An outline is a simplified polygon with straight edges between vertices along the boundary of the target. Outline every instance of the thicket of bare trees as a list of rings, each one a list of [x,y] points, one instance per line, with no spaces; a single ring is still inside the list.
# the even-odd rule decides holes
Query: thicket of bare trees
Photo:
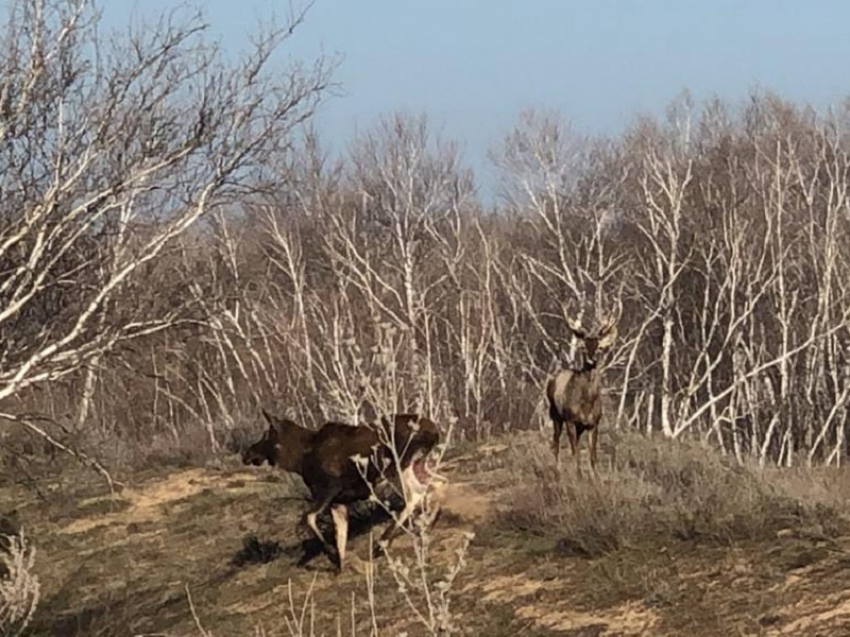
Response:
[[[238,69],[229,68],[201,38],[202,23],[164,24],[107,44],[97,41],[86,2],[20,1],[3,39],[0,235],[0,397],[5,416],[39,423],[48,433],[114,449],[197,444],[216,450],[230,430],[255,420],[259,404],[309,423],[332,417],[351,420],[366,407],[386,411],[422,409],[438,420],[460,419],[460,430],[472,436],[503,428],[536,426],[545,375],[571,356],[565,312],[588,324],[622,300],[621,340],[606,374],[613,425],[710,439],[727,452],[771,463],[841,462],[847,452],[848,359],[850,110],[823,116],[763,93],[738,106],[677,100],[663,119],[640,118],[617,139],[588,139],[574,132],[556,114],[526,113],[491,153],[501,175],[498,205],[485,209],[455,145],[433,133],[424,118],[400,114],[384,118],[335,161],[323,153],[316,134],[302,128],[329,82],[326,63],[281,75],[269,55],[288,31],[270,33]]]
[[[125,354],[132,347],[148,347],[158,333],[169,333],[190,320],[195,299],[185,291],[187,280],[175,275],[175,265],[188,262],[188,243],[176,243],[200,217],[235,208],[245,198],[274,184],[290,150],[293,130],[311,115],[328,85],[331,69],[326,61],[285,71],[273,62],[275,52],[304,17],[297,13],[284,25],[261,32],[243,59],[231,60],[206,36],[203,18],[176,11],[153,23],[110,35],[99,31],[99,12],[90,0],[19,0],[11,4],[0,38],[0,397],[5,417],[50,436],[37,416],[49,415],[70,433],[119,428],[129,432],[136,425],[106,405],[106,394],[128,403],[128,388],[140,383],[121,372],[134,364]]]

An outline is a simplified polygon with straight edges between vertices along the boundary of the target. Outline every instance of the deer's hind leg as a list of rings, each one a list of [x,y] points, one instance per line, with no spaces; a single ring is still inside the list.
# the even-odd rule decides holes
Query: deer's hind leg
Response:
[[[560,468],[560,441],[565,423],[564,419],[551,398],[549,400],[549,416],[553,424],[553,437],[551,445],[555,457],[556,465]]]
[[[594,474],[596,473],[597,455],[597,445],[598,429],[595,425],[589,432],[590,438],[590,456],[591,468]]]
[[[556,464],[560,467],[560,441],[564,427],[564,421],[558,416],[552,413],[551,417],[553,424],[553,439],[551,445],[555,458]]]
[[[579,477],[583,474],[581,472],[580,451],[580,440],[583,429],[580,423],[574,421],[570,421],[567,427],[567,431],[573,456],[575,460],[577,474]]]

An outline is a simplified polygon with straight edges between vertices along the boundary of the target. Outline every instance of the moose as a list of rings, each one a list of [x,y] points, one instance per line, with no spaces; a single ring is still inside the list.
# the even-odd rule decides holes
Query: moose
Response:
[[[326,541],[317,524],[317,517],[330,506],[335,530],[338,573],[343,571],[348,529],[348,505],[368,499],[382,482],[395,479],[400,482],[405,501],[404,509],[382,535],[375,553],[380,554],[382,544],[389,545],[401,527],[420,505],[426,504],[433,477],[445,481],[427,467],[428,457],[440,441],[439,429],[433,421],[415,414],[395,414],[391,420],[382,417],[377,428],[328,421],[319,430],[309,430],[288,419],[277,418],[263,409],[263,415],[270,426],[262,438],[247,449],[242,456],[243,463],[258,466],[265,462],[301,476],[311,494],[312,505],[304,515],[303,521],[322,543],[328,556],[332,556],[334,550]]]
[[[572,453],[575,458],[577,475],[581,476],[581,466],[579,448],[582,434],[588,430],[590,437],[590,461],[592,472],[596,472],[598,427],[602,416],[602,404],[600,388],[600,373],[598,365],[601,356],[616,341],[618,324],[621,307],[616,314],[611,314],[593,334],[586,333],[570,316],[565,317],[572,334],[583,344],[582,364],[576,369],[563,369],[548,379],[546,393],[549,405],[549,414],[554,426],[552,446],[556,462],[560,467],[560,440],[565,424]]]

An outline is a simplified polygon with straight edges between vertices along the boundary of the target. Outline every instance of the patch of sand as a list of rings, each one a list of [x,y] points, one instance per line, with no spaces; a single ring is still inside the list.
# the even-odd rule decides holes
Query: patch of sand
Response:
[[[136,487],[126,487],[115,499],[130,503],[121,510],[75,520],[63,528],[61,532],[70,534],[83,533],[99,527],[112,525],[156,521],[162,517],[161,505],[194,496],[209,488],[228,488],[222,482],[222,476],[203,468],[193,468],[172,474],[164,478],[148,482]],[[443,501],[444,508],[469,521],[485,519],[493,509],[494,494],[477,489],[475,483],[450,480]],[[258,473],[246,472],[239,479],[247,483],[256,482],[259,477]],[[94,498],[80,504],[91,504],[99,499]],[[228,480],[232,482],[235,476],[229,476]]]
[[[522,598],[531,597],[541,590],[557,589],[562,586],[562,582],[534,580],[523,574],[506,576],[494,576],[481,587],[484,601],[504,603],[516,607],[516,617],[532,623],[539,628],[557,631],[571,631],[594,628],[600,629],[599,635],[647,635],[660,622],[660,616],[640,602],[635,601],[601,611],[589,612],[566,608],[567,603],[559,604],[560,608],[549,604],[522,604]],[[466,587],[462,592],[467,593],[472,588],[478,588],[474,583]]]
[[[169,475],[167,478],[146,483],[137,488],[128,487],[123,490],[118,498],[131,503],[125,508],[118,511],[75,520],[63,528],[60,532],[70,534],[84,533],[96,528],[117,524],[125,524],[155,521],[162,517],[161,505],[193,496],[208,488],[221,488],[221,476],[209,472],[203,468],[194,468]],[[249,475],[247,479],[257,479]]]
[[[485,458],[494,455],[502,453],[508,450],[509,446],[506,444],[486,444],[478,447],[477,451]]]
[[[776,609],[776,614],[783,616],[793,616],[798,617],[780,628],[776,628],[766,634],[773,636],[793,634],[802,634],[813,629],[823,631],[824,635],[832,623],[838,620],[846,627],[850,619],[850,593],[844,591],[836,594],[813,599],[809,598],[788,606]]]
[[[245,597],[234,603],[227,606],[228,611],[244,615],[252,615],[263,611],[270,607],[285,604],[288,599],[288,585],[279,585],[261,593],[255,592],[251,595]]]
[[[518,598],[532,595],[543,587],[543,582],[533,580],[528,578],[521,574],[510,576],[497,576],[492,578],[483,587],[484,594],[483,601],[502,602],[510,602]]]
[[[443,499],[443,508],[469,521],[479,521],[487,518],[493,510],[494,495],[490,493],[484,493],[476,488],[472,483],[451,481],[448,485],[447,491]]]
[[[651,632],[660,620],[659,616],[640,602],[634,601],[599,612],[592,613],[575,610],[559,610],[533,605],[519,607],[516,612],[517,617],[531,621],[539,627],[559,631],[571,631],[596,627],[601,629],[599,635],[624,636],[653,634]]]

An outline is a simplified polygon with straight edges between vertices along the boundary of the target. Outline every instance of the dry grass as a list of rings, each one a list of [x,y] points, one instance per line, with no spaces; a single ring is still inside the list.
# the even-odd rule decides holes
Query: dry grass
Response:
[[[0,537],[3,541],[0,545],[0,635],[20,635],[26,630],[34,615],[39,601],[40,591],[40,582],[34,571],[36,550],[28,540],[23,530],[18,530],[16,534],[5,534]],[[0,533],[4,524],[0,518]]]
[[[666,545],[673,540],[728,546],[736,542],[773,539],[780,532],[807,532],[834,537],[844,525],[842,517],[848,510],[836,491],[825,486],[823,476],[814,471],[787,473],[739,465],[703,446],[687,442],[673,442],[632,433],[611,435],[608,459],[596,479],[577,479],[569,453],[559,476],[555,470],[549,449],[541,439],[531,444],[514,446],[509,463],[518,485],[512,492],[510,504],[498,518],[501,528],[556,538],[558,550],[567,554],[591,557],[630,547]]]
[[[33,569],[42,582],[41,600],[30,629],[34,635],[200,635],[199,624],[212,635],[264,635],[271,637],[430,635],[449,627],[459,635],[502,637],[521,635],[777,635],[792,627],[796,634],[843,634],[850,626],[850,525],[844,524],[840,493],[850,476],[847,471],[785,471],[736,468],[701,447],[605,433],[600,475],[573,485],[568,461],[558,482],[545,435],[531,431],[483,444],[452,449],[445,471],[452,479],[444,513],[424,554],[411,538],[399,538],[392,553],[402,568],[393,573],[388,559],[369,564],[370,542],[366,527],[351,538],[352,568],[335,577],[330,561],[320,554],[300,566],[307,536],[295,526],[305,506],[303,486],[276,470],[245,468],[231,455],[192,469],[152,468],[129,479],[127,488],[115,496],[72,475],[45,484],[46,499],[38,500],[21,485],[0,486],[0,498],[15,504],[39,552]],[[464,550],[468,530],[476,535]],[[418,585],[423,573],[429,586]]]

